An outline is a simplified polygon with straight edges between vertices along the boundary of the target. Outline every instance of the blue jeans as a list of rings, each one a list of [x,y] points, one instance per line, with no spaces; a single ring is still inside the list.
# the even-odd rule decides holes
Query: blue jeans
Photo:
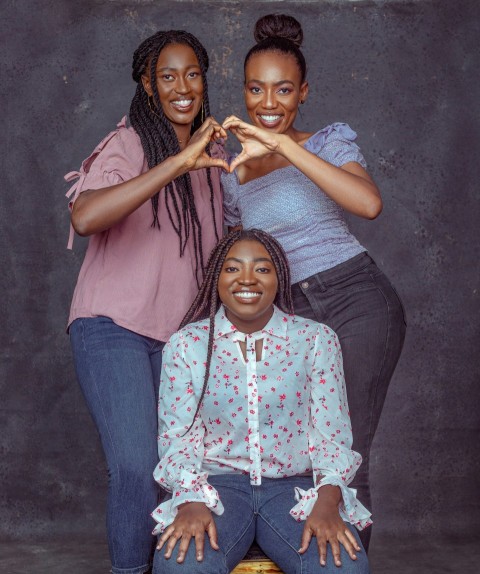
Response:
[[[159,489],[151,474],[158,462],[157,445],[157,405],[163,343],[140,335],[118,326],[108,317],[76,319],[69,328],[77,376],[91,414],[99,432],[108,467],[109,483],[107,506],[107,529],[110,556],[113,574],[142,574],[148,570],[152,559],[154,538],[151,533],[155,524],[150,514],[158,503]]]
[[[209,476],[209,481],[218,491],[225,509],[221,516],[214,516],[218,537],[219,551],[212,550],[206,534],[203,562],[197,562],[195,554],[195,543],[191,541],[184,563],[180,564],[176,563],[176,548],[168,561],[163,557],[164,549],[155,552],[153,574],[227,574],[242,560],[255,539],[265,554],[270,558],[287,574],[311,574],[315,572],[327,574],[369,574],[368,559],[364,550],[357,552],[357,561],[352,560],[341,545],[341,567],[335,566],[329,543],[326,567],[320,567],[318,547],[314,537],[305,554],[298,554],[305,522],[296,522],[289,514],[289,510],[295,505],[294,490],[296,486],[306,490],[312,486],[312,478],[303,476],[277,479],[262,478],[262,485],[252,486],[248,475],[236,474]],[[359,538],[355,528],[347,524],[360,544]]]
[[[367,253],[362,253],[331,269],[316,274],[292,286],[295,313],[328,325],[338,334],[342,349],[344,369],[353,434],[353,448],[362,455],[363,461],[351,486],[357,488],[358,498],[368,509],[372,510],[369,480],[369,465],[371,444],[378,424],[390,381],[402,349],[406,330],[405,312],[397,293],[387,278]],[[367,528],[360,535],[364,546],[368,552],[371,529]]]

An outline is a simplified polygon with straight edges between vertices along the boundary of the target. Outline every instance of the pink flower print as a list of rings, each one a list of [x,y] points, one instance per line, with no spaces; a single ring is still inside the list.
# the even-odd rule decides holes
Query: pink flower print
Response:
[[[268,405],[267,403],[265,406],[266,409],[269,409],[270,407],[269,403]]]
[[[276,350],[279,351],[283,350],[282,349],[282,346],[279,344],[276,345]]]
[[[282,401],[286,399],[286,394],[281,394],[279,397],[280,401]]]
[[[267,376],[264,374],[265,375],[261,375],[261,377],[260,377],[262,381],[263,381],[267,380]]]
[[[230,403],[232,403],[234,400],[232,397],[227,401]]]
[[[298,426],[302,426],[302,421],[301,419],[297,419],[296,421],[296,425]]]

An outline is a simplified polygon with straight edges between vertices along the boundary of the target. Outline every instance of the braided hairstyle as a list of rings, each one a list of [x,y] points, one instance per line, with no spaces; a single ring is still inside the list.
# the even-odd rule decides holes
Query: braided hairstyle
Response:
[[[138,84],[130,108],[130,123],[138,134],[150,169],[181,151],[176,133],[163,111],[158,92],[156,67],[160,53],[166,46],[173,44],[182,44],[191,47],[197,57],[203,81],[203,114],[200,110],[192,124],[192,133],[203,123],[202,115],[207,118],[210,114],[207,79],[206,75],[209,64],[207,52],[197,38],[188,32],[179,30],[160,31],[143,41],[134,53],[132,68],[132,78]],[[170,221],[179,239],[179,255],[183,256],[188,239],[192,233],[195,255],[195,278],[199,287],[204,266],[201,226],[195,204],[190,175],[188,171],[165,186],[165,206]],[[207,179],[210,190],[210,201],[214,228],[217,242],[218,238],[213,189],[210,168],[207,168]],[[152,227],[160,227],[158,215],[160,191],[151,198],[153,217]],[[153,96],[151,101],[143,86],[141,78],[149,70]]]
[[[300,49],[303,39],[303,31],[300,23],[292,16],[281,14],[269,14],[262,17],[256,22],[254,32],[254,38],[257,43],[250,49],[245,58],[244,65],[244,70],[251,57],[256,54],[272,51],[290,55],[294,57],[301,74],[301,83],[305,82],[307,71],[306,61],[303,54]]]
[[[211,253],[206,267],[204,281],[193,303],[181,323],[180,329],[193,322],[209,318],[209,334],[206,365],[203,385],[200,397],[192,423],[185,434],[189,432],[195,421],[207,389],[213,348],[214,324],[216,314],[221,304],[218,292],[218,281],[226,256],[233,245],[240,241],[257,241],[262,244],[270,255],[276,271],[278,283],[277,293],[274,300],[274,304],[286,313],[294,314],[293,301],[291,292],[290,271],[286,255],[282,247],[269,233],[256,229],[233,231],[223,238],[216,246]]]

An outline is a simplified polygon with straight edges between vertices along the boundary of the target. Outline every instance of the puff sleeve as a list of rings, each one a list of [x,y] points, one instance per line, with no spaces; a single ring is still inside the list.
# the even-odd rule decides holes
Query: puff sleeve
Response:
[[[357,137],[357,133],[346,123],[334,123],[324,128],[313,135],[307,143],[305,147],[326,161],[338,167],[350,162],[356,162],[366,169],[367,165],[358,145],[354,143]]]
[[[127,128],[126,123],[127,119],[125,115],[118,124],[116,129],[111,132],[97,145],[93,151],[83,162],[79,170],[67,173],[63,178],[68,182],[74,182],[66,194],[69,199],[69,207],[71,211],[78,196],[84,191],[90,189],[99,189],[127,181],[141,174],[145,169],[145,157],[139,136],[132,128]],[[73,229],[71,226],[68,248],[71,249],[73,244]]]

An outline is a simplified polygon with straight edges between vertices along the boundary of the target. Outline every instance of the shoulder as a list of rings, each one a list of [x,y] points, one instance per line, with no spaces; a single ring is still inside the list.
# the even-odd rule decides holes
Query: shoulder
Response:
[[[338,167],[350,162],[356,162],[366,169],[367,165],[365,160],[358,146],[355,142],[357,135],[347,123],[334,123],[318,131],[309,139],[305,145],[306,149],[314,154]]]
[[[144,153],[140,138],[136,132],[132,127],[127,127],[127,119],[125,115],[117,125],[116,129],[108,133],[95,148],[89,156],[82,162],[82,169],[84,173],[88,173],[95,160],[100,159],[102,164],[111,164],[114,169],[129,163],[134,164],[140,164],[140,170],[144,160]]]
[[[114,132],[111,132],[111,137],[108,142],[108,146],[105,147],[113,158],[117,153],[119,158],[127,158],[133,162],[141,162],[143,163],[145,156],[139,135],[134,129],[133,127],[126,125],[126,116],[124,116]]]
[[[205,319],[187,325],[181,329],[172,334],[167,343],[167,347],[174,349],[182,348],[187,353],[195,347],[198,342],[207,342],[209,334],[209,319]]]
[[[315,153],[317,153],[326,145],[333,142],[345,142],[346,145],[355,141],[357,137],[357,133],[346,123],[336,122],[338,123],[333,123],[315,132],[307,141],[305,145],[306,149]]]

